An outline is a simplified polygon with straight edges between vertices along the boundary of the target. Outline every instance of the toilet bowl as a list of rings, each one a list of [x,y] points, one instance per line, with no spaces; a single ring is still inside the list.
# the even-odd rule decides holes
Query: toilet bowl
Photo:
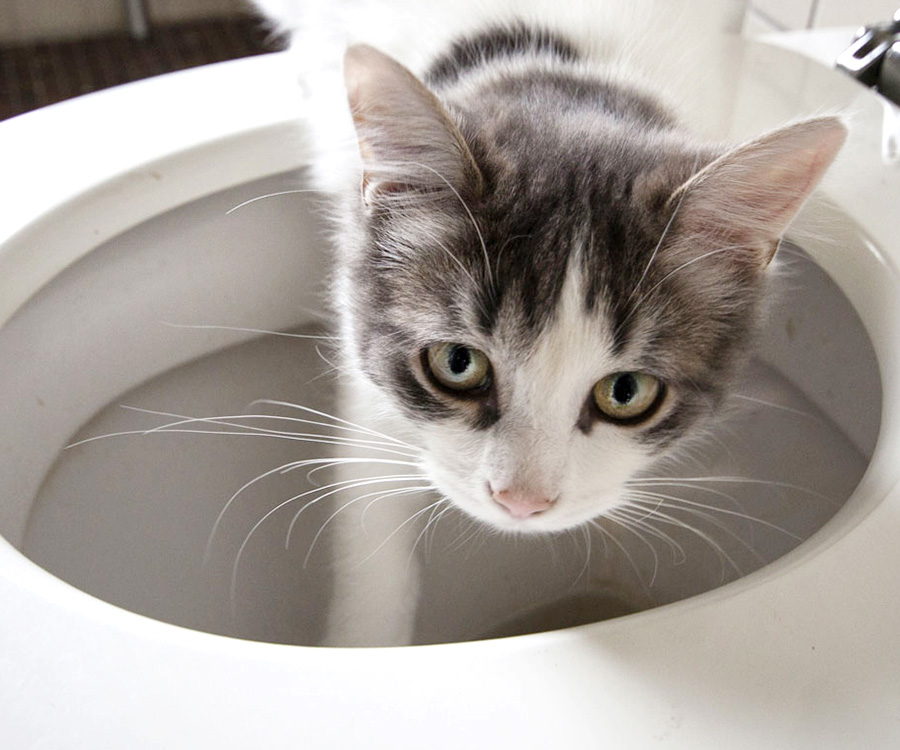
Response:
[[[719,135],[736,140],[814,110],[839,109],[853,114],[852,136],[821,192],[792,229],[785,288],[757,357],[770,390],[745,396],[762,409],[736,425],[763,429],[762,437],[738,434],[727,451],[765,466],[774,508],[763,524],[747,520],[737,510],[760,497],[755,484],[713,490],[730,496],[713,526],[683,538],[674,531],[622,550],[613,541],[589,554],[581,537],[492,557],[494,546],[447,521],[424,533],[422,543],[434,557],[417,647],[384,649],[313,649],[329,584],[317,535],[329,514],[314,507],[285,545],[292,515],[255,526],[301,476],[274,473],[253,485],[218,519],[223,503],[250,480],[296,456],[297,445],[233,435],[180,434],[158,428],[188,416],[234,415],[233,419],[198,424],[209,431],[236,432],[237,411],[256,398],[288,401],[301,390],[316,408],[329,408],[314,339],[259,336],[260,330],[316,335],[329,324],[317,302],[326,277],[316,196],[304,192],[304,113],[283,56],[274,54],[169,76],[68,102],[0,125],[0,402],[4,416],[0,461],[0,733],[4,747],[458,747],[466,745],[509,747],[891,747],[900,740],[900,544],[900,402],[899,171],[882,158],[884,103],[854,82],[788,50],[751,42],[739,52],[729,122],[709,125]],[[523,589],[507,573],[535,567]]]

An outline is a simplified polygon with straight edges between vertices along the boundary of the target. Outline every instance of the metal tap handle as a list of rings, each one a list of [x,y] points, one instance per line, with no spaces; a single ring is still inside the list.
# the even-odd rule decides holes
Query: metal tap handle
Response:
[[[852,44],[836,58],[836,67],[846,72],[867,86],[874,86],[878,85],[883,60],[894,42],[900,40],[900,8],[895,13],[891,21],[861,28]]]

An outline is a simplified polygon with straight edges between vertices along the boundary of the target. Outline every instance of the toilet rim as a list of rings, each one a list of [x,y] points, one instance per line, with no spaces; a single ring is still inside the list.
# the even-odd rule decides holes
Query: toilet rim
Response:
[[[62,642],[78,662],[88,659],[107,680],[122,663],[154,673],[153,662],[162,656],[184,660],[191,675],[228,682],[224,672],[237,664],[253,673],[249,683],[273,702],[266,708],[243,692],[247,706],[224,724],[236,734],[222,737],[231,744],[247,730],[236,729],[239,716],[255,727],[250,708],[267,717],[276,709],[287,712],[300,697],[317,706],[343,701],[363,712],[388,668],[398,683],[395,697],[422,711],[403,732],[425,731],[436,714],[420,687],[429,674],[449,675],[438,694],[478,696],[491,710],[521,708],[507,685],[534,682],[534,674],[553,674],[555,685],[613,686],[622,693],[584,717],[585,704],[544,695],[524,701],[538,712],[552,712],[557,733],[564,717],[581,733],[603,719],[608,738],[635,739],[634,717],[641,717],[647,736],[669,730],[673,711],[691,720],[714,715],[705,739],[723,731],[722,716],[734,715],[735,675],[755,670],[775,687],[749,677],[759,716],[777,716],[786,732],[815,717],[824,727],[834,727],[826,700],[817,708],[791,692],[834,680],[836,665],[848,687],[830,689],[829,695],[846,697],[864,721],[876,716],[880,705],[869,693],[895,686],[900,639],[900,608],[883,594],[899,586],[900,554],[891,550],[890,535],[899,531],[898,468],[890,464],[889,447],[898,445],[897,388],[900,361],[888,345],[897,332],[900,242],[871,216],[872,204],[853,193],[854,182],[835,179],[828,197],[868,230],[881,256],[881,277],[869,269],[854,279],[835,274],[855,303],[862,304],[866,287],[881,320],[871,331],[884,381],[882,435],[870,468],[846,510],[795,552],[747,578],[707,594],[616,621],[498,641],[389,650],[325,650],[238,641],[163,624],[117,608],[75,590],[29,562],[4,539],[0,545],[0,601],[21,617],[0,627],[0,643],[11,674],[27,682],[30,666],[54,662],[46,649]],[[285,148],[285,141],[303,144],[296,122],[303,114],[300,102],[285,95],[292,83],[281,55],[223,64],[104,92],[0,124],[0,158],[5,164],[5,210],[0,220],[0,318],[4,322],[47,280],[106,239],[151,216],[224,187],[302,165],[302,148]],[[192,100],[203,92],[230,90],[230,97],[213,97],[203,120],[187,120],[188,128],[164,127],[123,153],[93,159],[91,145],[81,142],[78,153],[56,139],[62,123],[88,124],[103,116],[124,132],[140,126],[141,116]],[[104,221],[64,225],[71,233],[63,251],[38,263],[23,261],[35,237],[52,236],[57,220],[83,215],[87,209]],[[857,632],[856,613],[836,609],[817,589],[825,582],[830,596],[871,610],[871,647],[847,657],[844,638]],[[535,717],[528,716],[498,739],[508,743],[514,730],[531,746],[549,730]],[[140,699],[92,688],[126,715],[140,709]],[[497,716],[483,706],[467,706],[470,721],[495,733]],[[664,686],[699,684],[709,684],[674,707]],[[216,179],[190,169],[194,159],[223,158]],[[60,686],[82,685],[77,664],[66,663]],[[859,92],[852,105],[869,111],[882,105],[867,92]],[[179,178],[164,189],[152,189],[158,167]],[[296,684],[298,669],[321,682],[314,694]],[[150,677],[138,693],[170,702]],[[24,697],[0,687],[0,694],[29,714]],[[107,216],[109,200],[124,208],[139,191],[142,203]],[[644,673],[651,667],[679,672],[658,682]],[[203,699],[211,707],[215,698],[232,705],[220,686]],[[849,689],[866,680],[867,706]],[[722,633],[741,633],[739,651]],[[897,187],[898,177],[884,168],[885,180]],[[728,649],[714,665],[715,644]],[[867,308],[860,311],[868,326],[875,314]],[[271,681],[264,689],[256,681],[262,674]],[[835,166],[843,176],[850,167],[842,162]],[[185,716],[183,726],[201,729]]]

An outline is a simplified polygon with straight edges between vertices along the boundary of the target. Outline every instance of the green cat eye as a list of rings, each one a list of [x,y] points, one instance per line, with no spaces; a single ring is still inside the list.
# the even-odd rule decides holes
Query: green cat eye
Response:
[[[441,385],[454,391],[471,391],[485,386],[489,380],[491,368],[487,356],[479,350],[458,343],[441,343],[429,347],[427,351],[427,365],[435,380]]]
[[[628,421],[638,419],[648,414],[658,402],[662,387],[660,381],[652,375],[639,372],[618,372],[605,377],[594,386],[593,393],[594,402],[602,414],[615,421]]]

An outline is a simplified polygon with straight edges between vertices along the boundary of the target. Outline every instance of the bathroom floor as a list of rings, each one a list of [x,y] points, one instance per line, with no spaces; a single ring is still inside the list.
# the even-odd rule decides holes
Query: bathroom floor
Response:
[[[257,18],[243,17],[201,21],[169,26],[153,27],[147,40],[137,40],[124,33],[88,39],[0,46],[0,120],[79,95],[152,76],[205,64],[270,52],[283,48],[283,41],[271,33]]]

